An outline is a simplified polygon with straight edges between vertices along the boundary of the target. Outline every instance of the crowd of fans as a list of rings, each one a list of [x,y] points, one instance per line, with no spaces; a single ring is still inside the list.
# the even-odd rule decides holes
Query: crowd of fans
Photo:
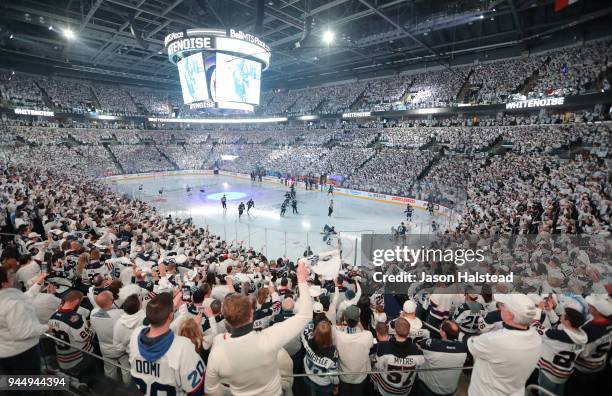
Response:
[[[612,194],[610,150],[612,123],[598,121],[596,112],[526,116],[499,115],[493,118],[431,118],[400,121],[338,122],[296,125],[171,129],[161,123],[147,130],[128,123],[115,124],[41,120],[2,116],[0,127],[0,337],[0,375],[53,373],[67,376],[73,385],[142,394],[237,395],[450,395],[467,386],[469,395],[517,395],[528,384],[537,384],[556,395],[611,394],[612,307],[610,280]],[[98,177],[111,174],[159,171],[174,169],[219,169],[249,174],[260,170],[282,178],[332,178],[343,187],[424,199],[452,207],[456,221],[440,232],[441,244],[453,237],[468,237],[464,246],[487,245],[498,262],[471,267],[470,273],[517,274],[517,281],[460,290],[453,282],[410,282],[396,295],[382,294],[369,269],[347,265],[334,252],[307,258],[269,257],[240,241],[227,241],[185,218],[162,217],[152,205],[116,194]],[[410,109],[455,104],[463,87],[476,86],[474,101],[495,103],[515,94],[526,81],[532,96],[581,94],[603,86],[602,73],[608,69],[610,42],[599,42],[547,54],[511,59],[512,68],[493,63],[297,90],[267,92],[261,97],[268,114],[306,114],[394,108],[397,102]],[[85,112],[90,103],[109,114],[165,114],[180,103],[178,95],[0,72],[1,100],[11,105]],[[487,237],[518,234],[517,250],[510,256]],[[431,273],[444,274],[450,266],[435,260],[422,260]],[[392,260],[381,267],[385,274],[397,274],[397,270],[416,271]],[[572,248],[568,238],[578,234],[591,238],[587,247]],[[87,353],[104,356],[103,363]]]
[[[116,195],[98,180],[83,175],[84,167],[63,167],[59,161],[69,160],[68,147],[43,145],[24,149],[46,152],[38,166],[17,159],[29,155],[24,152],[4,151],[0,187],[4,212],[0,275],[0,371],[9,374],[41,374],[43,365],[83,389],[107,382],[116,391],[137,387],[141,394],[152,395],[158,390],[195,395],[303,394],[305,390],[319,395],[420,394],[454,395],[464,377],[470,395],[517,394],[532,382],[558,395],[579,394],[590,388],[607,394],[612,300],[601,290],[585,296],[562,291],[609,280],[604,257],[609,257],[609,245],[592,243],[587,250],[570,250],[563,244],[554,246],[542,236],[537,246],[525,246],[518,252],[527,258],[512,265],[525,276],[521,282],[465,291],[447,283],[413,282],[400,296],[382,295],[373,288],[366,270],[337,262],[337,269],[330,273],[327,266],[335,259],[270,258],[242,243],[225,241],[186,219],[162,217],[148,204]],[[601,158],[585,156],[565,163],[543,154],[513,153],[481,162],[470,176],[468,214],[457,230],[479,233],[544,232],[599,234],[610,229],[610,194],[609,171]],[[417,157],[428,155],[425,151],[385,148],[378,158],[388,160],[385,173],[375,158],[364,166],[382,179],[413,177],[418,170]],[[154,162],[148,150],[128,145],[112,147],[116,155],[147,164]],[[574,257],[576,273],[566,273],[568,265],[549,258]],[[445,169],[442,165],[430,174],[434,183]],[[91,357],[87,351],[105,357],[104,363]],[[470,375],[462,376],[463,366],[472,367]],[[460,170],[452,179],[463,183]]]
[[[570,48],[566,48],[543,54],[536,54],[478,64],[474,67],[462,66],[360,81],[355,81],[323,86],[284,90],[274,90],[262,93],[258,114],[291,116],[317,113],[322,114],[334,114],[352,111],[374,111],[452,106],[458,103],[504,103],[513,98],[576,95],[610,89],[607,73],[611,63],[612,47],[610,41],[596,41]],[[163,91],[138,87],[127,89],[121,87],[84,81],[36,76],[8,71],[0,71],[0,96],[6,102],[14,106],[42,109],[49,107],[57,110],[81,113],[94,109],[104,114],[132,116],[145,114],[167,116],[176,108],[186,116],[194,113],[183,104],[179,91]],[[45,103],[41,89],[49,96],[49,102]]]
[[[608,41],[600,41],[549,54],[551,59],[540,69],[540,75],[531,95],[536,96],[565,96],[582,94],[597,90],[601,73],[606,71],[612,63],[612,44]]]

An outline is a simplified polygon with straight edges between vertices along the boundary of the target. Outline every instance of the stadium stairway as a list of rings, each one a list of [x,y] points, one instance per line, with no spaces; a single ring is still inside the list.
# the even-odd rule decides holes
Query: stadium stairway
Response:
[[[180,170],[180,168],[176,162],[175,162],[167,155],[161,150],[159,149],[157,145],[154,145],[155,149],[157,150],[161,157],[165,158],[174,168],[174,170]]]
[[[356,110],[361,108],[365,102],[364,99],[365,92],[369,89],[370,84],[369,83],[360,94],[356,96],[354,100],[352,102],[349,107],[350,110]]]
[[[326,103],[327,99],[324,98],[313,108],[312,113],[316,113],[315,114],[319,112],[325,103]]]
[[[91,93],[91,97],[93,98],[93,101],[96,109],[100,109],[101,107],[99,99],[95,91],[91,85],[89,85],[89,89]]]
[[[400,101],[405,102],[407,101],[411,93],[411,87],[414,85],[415,79],[414,77],[407,85],[406,83],[405,89],[402,95],[401,96]]]
[[[487,150],[489,154],[493,156],[498,155],[503,155],[507,152],[512,150],[512,145],[507,145],[502,136],[500,136],[489,146],[488,150]]]
[[[119,169],[121,174],[124,174],[125,172],[122,165],[121,164],[110,148],[108,143],[102,143],[102,144],[107,151],[112,160],[115,164],[118,169]]]
[[[440,161],[440,160],[444,155],[444,149],[441,148],[435,156],[419,174],[416,179],[417,180],[421,180],[428,174],[430,170],[436,163]]]
[[[471,76],[474,74],[474,69],[472,68],[467,75],[464,82],[462,86],[459,90],[456,97],[457,103],[466,103],[466,95],[469,101],[469,97],[468,92],[470,92],[472,87],[472,85],[470,81]]]
[[[428,150],[434,148],[436,144],[435,139],[431,138],[430,138],[428,142],[423,145],[419,147],[419,150]]]
[[[28,141],[24,138],[22,136],[16,135],[15,136],[15,140],[23,144],[31,147],[35,146],[35,144]]]
[[[34,83],[39,90],[40,90],[42,98],[44,103],[48,108],[52,108],[54,107],[52,101],[50,97],[44,88],[40,85],[38,81],[34,80]]]

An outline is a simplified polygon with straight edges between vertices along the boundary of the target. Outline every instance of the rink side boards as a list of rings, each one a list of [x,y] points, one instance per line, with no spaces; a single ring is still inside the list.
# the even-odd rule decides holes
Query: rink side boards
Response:
[[[334,194],[350,197],[369,200],[386,203],[401,205],[411,204],[414,208],[426,209],[428,202],[409,197],[404,197],[363,191],[338,187],[334,186]],[[210,176],[214,175],[213,170],[181,170],[179,171],[171,171],[140,173],[136,174],[119,175],[103,177],[102,179],[108,182],[113,182],[120,183],[124,181],[129,181],[164,177],[191,176]],[[250,175],[220,170],[218,175],[233,177],[248,180],[250,180]],[[453,214],[452,210],[444,206],[436,204],[435,207],[437,215],[452,216]],[[266,176],[261,179],[266,183],[284,186],[281,179],[274,177]],[[305,186],[303,182],[298,182],[297,186],[303,189]],[[313,191],[327,193],[327,185],[325,190],[318,189]]]

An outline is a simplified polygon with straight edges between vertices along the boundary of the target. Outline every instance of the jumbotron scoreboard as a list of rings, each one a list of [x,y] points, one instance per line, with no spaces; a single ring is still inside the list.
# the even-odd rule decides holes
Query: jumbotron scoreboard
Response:
[[[171,33],[165,37],[165,47],[170,61],[177,66],[184,103],[194,109],[205,108],[233,109],[252,112],[259,103],[262,72],[270,66],[271,49],[256,36],[232,29],[226,30],[197,28]]]

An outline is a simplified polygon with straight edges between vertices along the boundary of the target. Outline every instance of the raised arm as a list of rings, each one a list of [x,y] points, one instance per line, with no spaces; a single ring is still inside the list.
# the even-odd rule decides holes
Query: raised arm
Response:
[[[262,331],[261,341],[264,343],[262,347],[272,350],[276,350],[282,347],[301,333],[305,327],[312,318],[313,313],[312,308],[312,301],[309,293],[307,281],[308,277],[308,270],[306,267],[305,260],[300,259],[298,263],[297,275],[298,279],[299,297],[296,309],[296,315],[280,323],[274,325]]]

